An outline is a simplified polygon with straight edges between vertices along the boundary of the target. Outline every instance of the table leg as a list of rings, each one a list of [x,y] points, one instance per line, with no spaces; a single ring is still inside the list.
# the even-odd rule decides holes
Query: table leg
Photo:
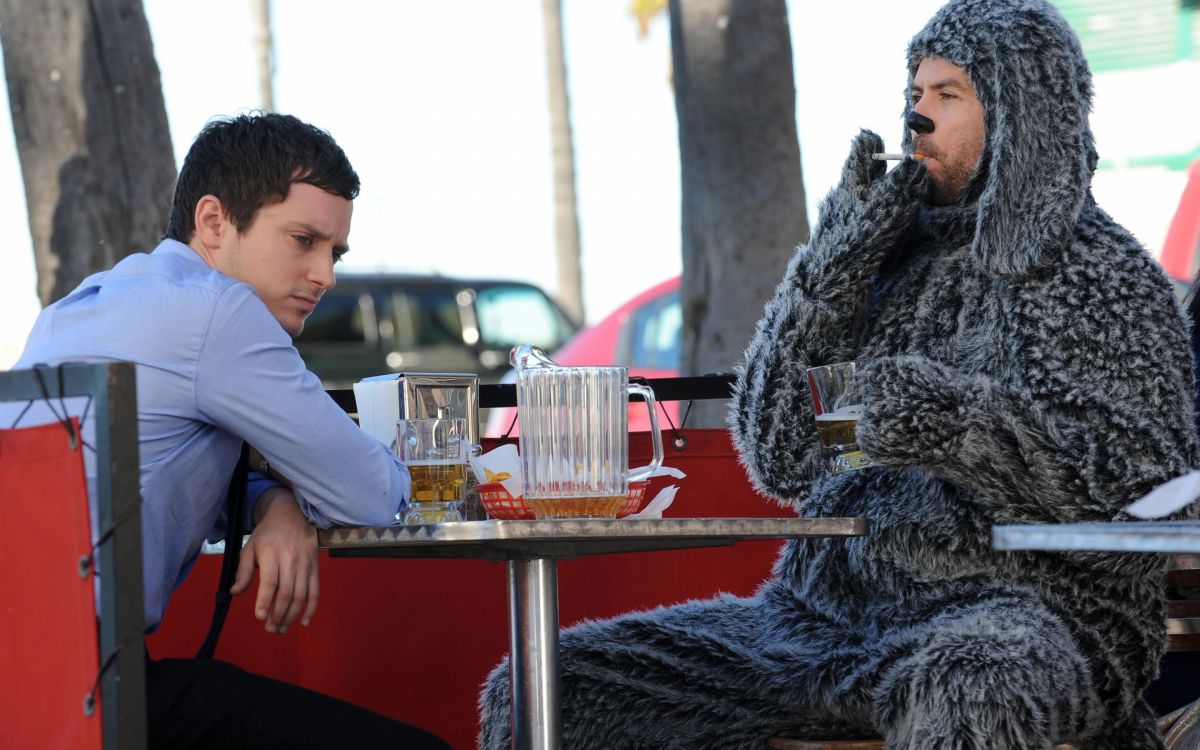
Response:
[[[512,705],[512,747],[519,750],[558,750],[561,746],[559,692],[559,615],[557,593],[557,562],[552,559],[539,558],[530,560],[511,560],[507,562],[510,627],[510,670]]]

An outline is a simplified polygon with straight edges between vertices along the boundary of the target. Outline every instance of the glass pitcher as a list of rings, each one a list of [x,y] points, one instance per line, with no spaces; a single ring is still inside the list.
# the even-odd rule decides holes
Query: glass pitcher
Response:
[[[628,482],[646,479],[662,465],[663,453],[654,394],[648,386],[629,383],[626,367],[561,367],[549,359],[541,349],[527,345],[514,347],[509,357],[517,376],[517,408],[521,427],[520,443],[525,502],[537,518],[560,518],[615,517],[628,493]],[[650,417],[653,457],[649,466],[628,470],[628,395],[637,394],[644,398]]]

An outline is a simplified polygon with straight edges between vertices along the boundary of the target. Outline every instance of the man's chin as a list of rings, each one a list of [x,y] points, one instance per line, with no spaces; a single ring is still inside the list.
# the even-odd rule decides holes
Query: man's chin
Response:
[[[305,320],[302,318],[298,320],[285,318],[276,316],[276,320],[287,334],[294,339],[298,337],[303,331]]]
[[[949,186],[939,181],[931,180],[929,184],[928,191],[926,197],[926,202],[934,206],[947,206],[955,204],[959,199],[963,192],[963,186]]]

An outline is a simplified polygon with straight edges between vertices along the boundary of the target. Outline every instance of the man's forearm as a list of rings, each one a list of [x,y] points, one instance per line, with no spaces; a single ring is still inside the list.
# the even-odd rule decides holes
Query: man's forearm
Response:
[[[259,524],[274,504],[282,501],[295,503],[294,495],[289,487],[282,485],[276,485],[263,491],[254,506],[253,519],[255,525]]]

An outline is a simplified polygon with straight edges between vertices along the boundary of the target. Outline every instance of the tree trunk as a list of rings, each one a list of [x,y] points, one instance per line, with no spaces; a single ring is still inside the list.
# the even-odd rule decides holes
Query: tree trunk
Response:
[[[22,169],[38,279],[38,293],[43,306],[63,296],[94,271],[105,269],[132,252],[151,250],[164,233],[176,173],[160,80],[141,0],[0,0],[0,32],[14,133]]]
[[[254,29],[254,41],[260,97],[260,108],[266,112],[275,112],[273,89],[274,58],[273,41],[270,18],[270,0],[251,0],[252,22]]]
[[[561,0],[543,0],[543,15],[545,27],[548,89],[552,145],[552,159],[555,207],[556,253],[558,272],[558,299],[570,315],[582,323],[584,316],[580,263],[580,237],[575,186],[575,172],[572,130],[570,120],[561,12]]]
[[[684,375],[731,372],[741,359],[764,305],[779,282],[795,246],[808,238],[808,225],[795,120],[795,94],[791,48],[785,0],[670,0],[672,48],[682,179],[683,318],[682,371]],[[725,402],[696,402],[687,424],[699,427],[725,426]]]

